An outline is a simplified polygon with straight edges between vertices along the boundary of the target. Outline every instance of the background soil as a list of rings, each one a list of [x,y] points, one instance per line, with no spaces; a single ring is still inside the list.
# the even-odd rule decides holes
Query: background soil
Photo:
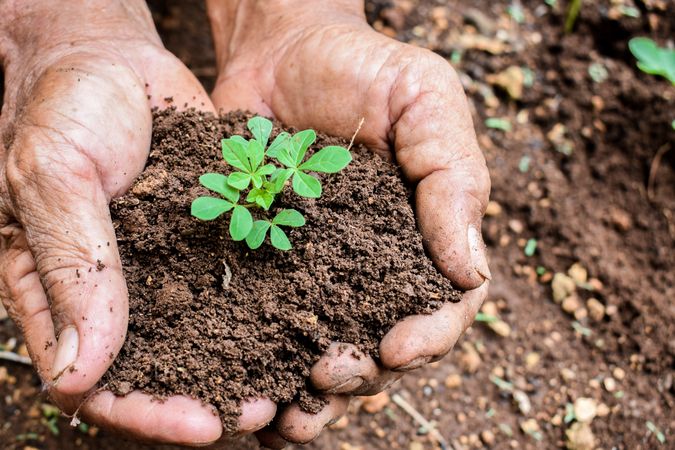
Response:
[[[626,47],[631,36],[646,35],[671,46],[675,23],[672,0],[586,2],[573,34],[561,33],[566,2],[487,0],[367,1],[369,19],[377,29],[399,39],[429,48],[450,59],[461,75],[474,109],[474,118],[493,179],[492,200],[484,226],[494,280],[485,312],[501,317],[500,325],[476,323],[448,358],[404,379],[392,389],[428,419],[436,421],[443,437],[455,448],[563,448],[567,432],[592,432],[598,448],[670,448],[675,427],[673,376],[675,348],[675,257],[673,252],[675,236],[675,134],[670,124],[675,117],[675,90],[667,81],[639,73]],[[93,428],[74,430],[45,412],[37,380],[30,369],[7,363],[0,370],[0,391],[2,399],[0,441],[5,448],[119,448],[119,440]],[[353,401],[350,414],[308,447],[318,449],[434,449],[434,439],[386,396],[375,402]],[[211,87],[215,74],[201,2],[151,1],[164,41]],[[565,421],[567,406],[582,397],[591,401],[576,403],[579,417],[595,406],[596,416],[588,426]],[[7,319],[0,324],[0,343],[18,334]],[[556,273],[558,295],[567,299],[561,304],[553,300],[551,280]],[[534,256],[525,256],[524,246],[537,240]],[[569,272],[579,282],[568,287],[562,275]],[[253,448],[253,442],[238,443],[241,448]],[[127,448],[146,448],[126,443]]]

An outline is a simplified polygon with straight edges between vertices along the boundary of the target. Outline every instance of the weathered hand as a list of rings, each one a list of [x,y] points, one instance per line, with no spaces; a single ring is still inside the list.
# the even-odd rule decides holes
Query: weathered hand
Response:
[[[0,0],[0,61],[5,68],[6,89],[0,124],[0,299],[21,329],[35,366],[57,404],[70,414],[87,398],[79,413],[87,420],[145,440],[201,445],[218,439],[223,431],[218,417],[196,400],[177,396],[160,403],[137,391],[121,399],[106,391],[87,397],[118,352],[125,338],[128,315],[127,292],[108,208],[110,199],[125,192],[144,166],[150,143],[153,106],[167,106],[163,99],[172,96],[176,105],[190,104],[205,110],[214,110],[211,101],[189,70],[163,48],[143,0],[74,2]],[[253,431],[273,418],[276,407],[267,400],[245,403],[240,423],[243,430]]]
[[[417,184],[416,197],[418,220],[426,244],[437,266],[458,287],[467,291],[461,303],[446,305],[434,315],[405,318],[382,339],[380,364],[365,356],[359,360],[330,351],[313,368],[311,378],[317,388],[333,394],[372,394],[387,386],[404,371],[415,369],[446,354],[471,322],[487,293],[487,280],[490,276],[479,226],[489,196],[490,182],[484,159],[478,147],[467,101],[457,76],[446,61],[431,52],[394,41],[375,32],[366,24],[362,0],[297,0],[275,3],[253,0],[230,1],[212,0],[208,3],[220,75],[212,97],[216,106],[225,110],[240,108],[275,117],[295,127],[311,127],[329,134],[350,137],[362,117],[366,120],[358,139],[382,155],[395,158],[409,180]],[[278,415],[274,429],[267,429],[261,439],[271,445],[282,446],[284,441],[307,442],[314,438],[326,422],[345,410],[344,398],[335,397],[327,413],[311,417],[292,407]]]

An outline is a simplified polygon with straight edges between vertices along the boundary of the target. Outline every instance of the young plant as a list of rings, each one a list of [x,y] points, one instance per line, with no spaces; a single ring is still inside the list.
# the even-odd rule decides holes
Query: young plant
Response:
[[[666,78],[675,86],[675,50],[659,47],[653,40],[643,37],[638,37],[629,40],[629,49],[638,61],[637,66],[644,72],[648,74],[661,76]]]
[[[322,191],[321,182],[310,172],[336,173],[345,168],[353,159],[347,149],[337,146],[328,146],[313,154],[309,159],[305,160],[306,153],[316,139],[316,133],[311,129],[298,132],[295,136],[283,131],[268,145],[273,123],[262,117],[254,117],[246,124],[254,137],[249,140],[237,135],[221,140],[223,158],[234,170],[228,175],[209,173],[202,175],[199,180],[201,185],[223,197],[200,197],[194,200],[190,210],[194,217],[207,221],[213,220],[231,211],[229,229],[230,237],[236,241],[245,241],[249,248],[256,249],[260,247],[269,233],[271,244],[277,249],[289,251],[292,247],[287,235],[281,227],[302,227],[306,222],[301,213],[293,209],[282,209],[271,219],[266,216],[277,196],[287,187],[290,179],[293,191],[300,196],[310,198],[320,198]],[[255,221],[251,210],[261,211],[262,217]]]

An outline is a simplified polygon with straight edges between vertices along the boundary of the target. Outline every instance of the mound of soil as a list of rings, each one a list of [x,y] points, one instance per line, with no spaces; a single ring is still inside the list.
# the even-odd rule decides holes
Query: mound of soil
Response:
[[[220,118],[200,113],[166,111],[155,114],[152,148],[146,169],[126,196],[113,202],[111,209],[130,295],[130,320],[127,341],[102,383],[121,396],[136,389],[162,397],[183,393],[217,406],[227,431],[235,431],[241,399],[263,396],[282,404],[297,399],[306,411],[316,412],[323,401],[311,394],[306,383],[310,368],[333,341],[351,343],[377,357],[380,338],[399,320],[411,314],[430,313],[446,301],[459,301],[459,294],[426,257],[411,205],[411,191],[405,186],[396,168],[360,147],[353,151],[354,160],[342,173],[320,177],[325,191],[320,199],[305,199],[286,191],[272,209],[295,208],[306,217],[308,225],[288,232],[294,249],[281,253],[267,243],[255,252],[229,239],[226,220],[203,222],[190,216],[190,204],[195,197],[211,194],[199,185],[197,177],[206,172],[229,173],[220,151],[220,139],[236,134],[248,137],[245,114],[236,112]],[[331,144],[344,145],[341,140],[318,136],[317,149]]]

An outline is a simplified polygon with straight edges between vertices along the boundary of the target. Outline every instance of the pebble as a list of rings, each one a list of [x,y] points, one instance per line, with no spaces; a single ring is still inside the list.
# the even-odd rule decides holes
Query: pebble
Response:
[[[519,100],[522,96],[524,88],[525,76],[523,69],[519,66],[510,66],[505,70],[496,74],[490,74],[486,76],[486,81],[491,84],[500,87],[505,90],[512,99]]]
[[[530,435],[540,430],[539,424],[536,420],[531,418],[520,423],[520,426],[523,432]]]
[[[468,373],[475,373],[478,369],[482,361],[479,354],[471,344],[465,342],[463,346],[463,351],[461,357],[460,355],[459,363],[463,370]]]
[[[579,263],[574,263],[568,270],[568,275],[578,284],[585,284],[588,280],[588,274],[586,269]]]
[[[538,353],[534,352],[531,352],[526,355],[525,360],[526,367],[530,369],[534,368],[540,361],[541,357]]]
[[[363,447],[359,446],[355,446],[349,443],[348,443],[345,442],[340,444],[340,450],[363,450]]]
[[[516,219],[511,219],[513,220],[509,220],[508,224],[510,229],[515,233],[518,234],[522,233],[524,230],[524,226],[521,221],[520,221]]]
[[[409,450],[424,450],[424,446],[421,442],[417,441],[412,441],[409,445]]]
[[[511,326],[502,320],[499,320],[495,322],[488,323],[488,326],[498,335],[502,337],[509,337],[511,333]]]
[[[530,400],[527,394],[520,390],[515,390],[513,393],[513,398],[517,405],[520,411],[525,415],[529,414],[532,408]]]
[[[613,371],[612,373],[614,378],[620,381],[624,379],[625,377],[625,372],[622,368],[618,367],[616,367]]]
[[[574,413],[577,421],[584,423],[589,423],[596,417],[597,413],[597,403],[593,398],[580,397],[575,400],[574,405]]]
[[[485,213],[485,215],[490,216],[497,216],[501,214],[502,212],[502,208],[500,204],[498,202],[494,201],[489,201]]]
[[[2,304],[0,304],[0,320],[3,320],[7,318],[8,316],[8,314],[6,310]]]
[[[495,442],[495,437],[494,433],[490,430],[483,430],[480,435],[480,437],[484,444],[488,446],[492,446]]]
[[[573,279],[563,273],[558,272],[554,276],[552,281],[553,299],[556,303],[561,303],[565,299],[575,292],[576,286]]]
[[[587,301],[587,306],[589,314],[592,320],[596,321],[600,321],[604,318],[605,314],[605,307],[600,301],[595,298],[589,298]]]
[[[28,357],[29,357],[29,354],[27,348],[25,344],[21,344],[18,348],[17,350],[17,354],[21,356]]]
[[[564,311],[569,314],[574,314],[577,310],[581,308],[581,303],[579,299],[576,295],[571,295],[563,299],[561,306]]]
[[[381,411],[389,404],[390,400],[389,394],[385,391],[380,393],[373,396],[369,396],[359,397],[362,401],[362,409],[368,413],[373,414]]]
[[[599,417],[603,417],[607,416],[611,412],[609,406],[604,403],[600,403],[597,408],[597,416]]]
[[[460,423],[460,424],[465,422],[467,418],[466,414],[462,412],[459,412],[456,417],[457,422]]]
[[[345,415],[338,419],[336,422],[329,426],[330,429],[335,430],[341,430],[346,428],[349,424],[349,419],[347,415]]]
[[[603,383],[605,388],[608,392],[612,392],[616,390],[616,382],[613,377],[608,377],[604,379]]]
[[[451,374],[445,379],[444,383],[446,387],[450,389],[454,389],[462,385],[462,379],[460,375],[458,374]]]
[[[575,422],[571,426],[565,433],[567,438],[566,447],[569,450],[593,450],[595,447],[595,438],[589,424],[585,423]]]
[[[498,316],[498,309],[497,304],[491,301],[486,301],[483,305],[481,309],[484,314],[494,316]]]
[[[599,389],[600,387],[600,382],[596,379],[590,379],[588,383],[591,388],[595,389]]]
[[[577,321],[582,321],[582,320],[587,318],[588,316],[588,310],[584,307],[582,306],[574,311],[574,316]]]

